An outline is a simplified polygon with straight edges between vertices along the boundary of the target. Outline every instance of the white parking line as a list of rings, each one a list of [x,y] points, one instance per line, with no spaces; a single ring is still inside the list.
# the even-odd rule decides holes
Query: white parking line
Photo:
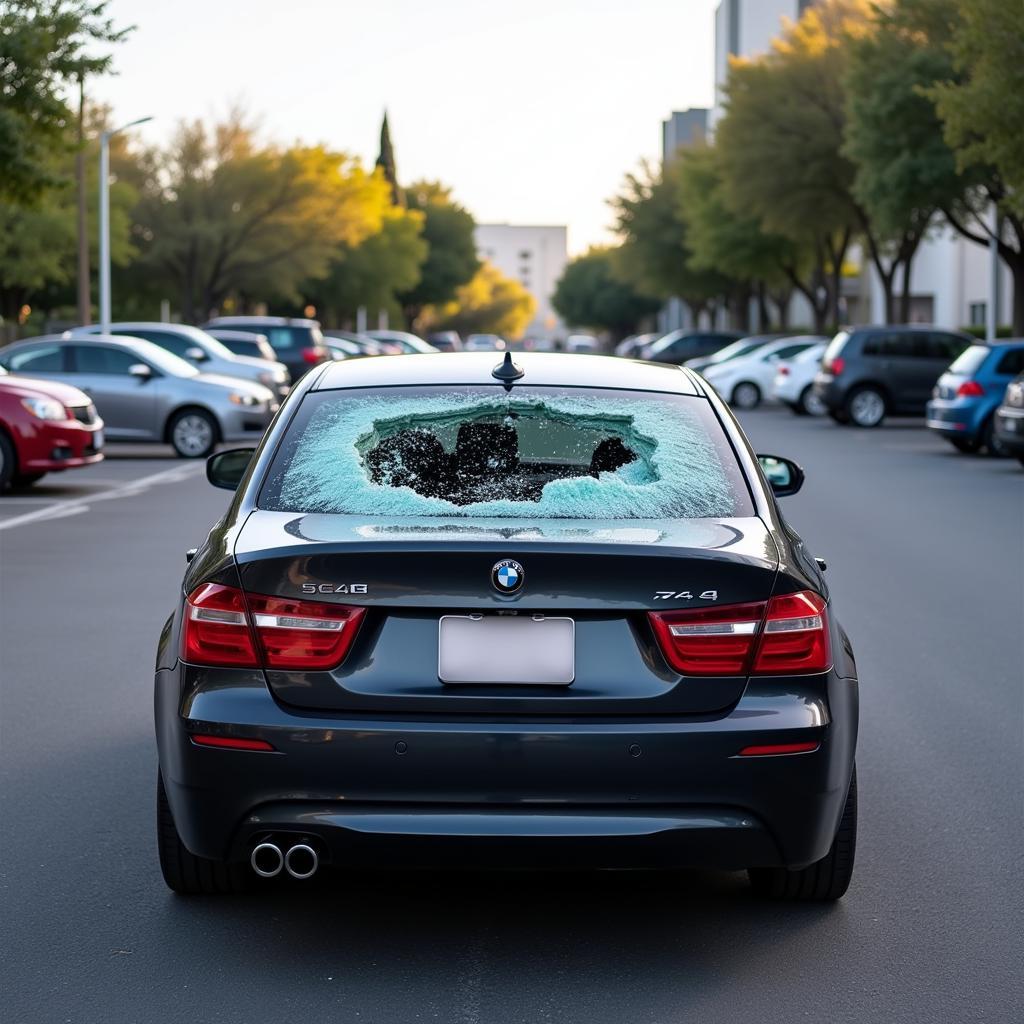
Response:
[[[200,468],[193,464],[188,464],[140,478],[109,490],[96,493],[89,496],[68,501],[58,501],[43,509],[39,509],[7,520],[0,520],[0,531],[43,520],[62,518],[87,511],[92,504],[96,502],[136,496],[147,490],[153,485],[180,482],[197,473]]]

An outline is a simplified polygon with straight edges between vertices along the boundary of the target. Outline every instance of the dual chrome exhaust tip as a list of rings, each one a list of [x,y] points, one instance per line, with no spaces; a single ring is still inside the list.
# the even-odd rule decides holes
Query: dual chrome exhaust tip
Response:
[[[259,843],[253,848],[250,858],[250,863],[255,873],[263,878],[273,878],[280,874],[283,870],[294,879],[301,880],[309,879],[317,872],[319,865],[319,858],[315,848],[301,841],[289,847],[285,853],[276,842],[268,840]]]

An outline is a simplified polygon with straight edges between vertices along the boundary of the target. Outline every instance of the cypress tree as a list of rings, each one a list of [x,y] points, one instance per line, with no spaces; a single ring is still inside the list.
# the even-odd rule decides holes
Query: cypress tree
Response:
[[[380,151],[375,166],[383,168],[384,175],[391,187],[392,203],[396,206],[405,206],[404,194],[398,182],[393,146],[391,140],[387,112],[385,111],[381,128],[380,139]]]

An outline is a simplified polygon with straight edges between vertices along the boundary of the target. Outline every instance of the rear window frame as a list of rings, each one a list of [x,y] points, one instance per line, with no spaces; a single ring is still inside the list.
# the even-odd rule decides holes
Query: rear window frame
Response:
[[[600,393],[649,396],[653,399],[667,399],[702,403],[700,416],[709,440],[719,454],[721,465],[732,491],[734,509],[731,515],[709,518],[758,518],[761,514],[763,501],[739,450],[731,429],[707,395],[624,387],[600,387],[565,384],[533,384],[518,386],[524,391]],[[317,408],[327,397],[350,393],[383,393],[396,391],[419,392],[452,390],[493,391],[497,395],[504,389],[500,383],[481,382],[470,385],[460,383],[415,384],[399,383],[308,390],[275,439],[273,451],[268,451],[258,483],[248,488],[250,509],[300,515],[364,516],[368,513],[350,511],[322,512],[314,510],[273,507],[267,503],[269,487],[287,471],[288,462],[279,461],[290,436],[306,427]],[[428,515],[409,513],[402,517],[427,521],[472,523],[494,517],[481,515]],[[614,521],[624,523],[648,521],[640,518],[563,517],[566,522]],[[550,517],[507,517],[516,523],[530,523]],[[671,516],[674,521],[685,521],[701,517]]]

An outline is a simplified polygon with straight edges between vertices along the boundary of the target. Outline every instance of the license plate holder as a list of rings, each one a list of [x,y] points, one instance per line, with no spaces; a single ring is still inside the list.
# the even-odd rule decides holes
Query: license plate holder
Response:
[[[438,628],[438,677],[445,685],[506,685],[567,686],[572,684],[575,674],[575,622],[572,618],[522,615],[447,615],[440,618]]]

